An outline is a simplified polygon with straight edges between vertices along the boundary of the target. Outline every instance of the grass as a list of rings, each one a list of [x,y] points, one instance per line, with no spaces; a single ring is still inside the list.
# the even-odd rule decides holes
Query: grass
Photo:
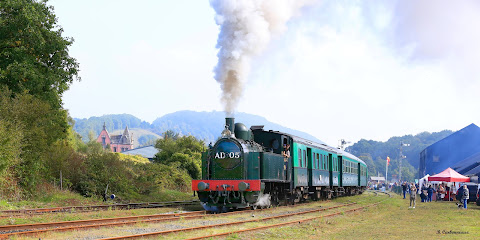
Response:
[[[99,197],[84,197],[77,193],[72,192],[68,190],[60,190],[53,187],[49,187],[39,192],[41,193],[32,197],[31,200],[13,201],[8,201],[0,198],[0,210],[15,210],[22,209],[45,208],[72,206],[99,205],[118,203],[114,200],[110,200],[106,203]],[[164,189],[146,196],[145,195],[139,196],[139,199],[132,200],[129,202],[156,202],[179,201],[194,200],[199,198],[193,196],[191,192],[184,192],[168,189]]]
[[[95,205],[114,204],[115,202],[110,200],[106,203],[99,198],[86,198],[76,193],[66,190],[60,190],[56,188],[48,188],[39,195],[32,197],[32,200],[10,202],[5,200],[0,200],[0,210],[13,210],[39,208],[47,208],[69,206],[78,206]],[[110,210],[106,211],[79,213],[49,213],[40,215],[11,217],[7,218],[0,218],[0,225],[6,225],[49,222],[67,221],[88,219],[116,217],[136,215],[141,215],[158,214],[168,212],[179,211],[182,209],[172,208],[161,208],[157,209],[142,209],[118,211]],[[187,193],[166,189],[137,201],[140,202],[162,202],[167,201],[190,200],[196,199],[191,193]]]
[[[394,197],[387,200],[375,207],[371,207],[360,212],[350,213],[336,217],[317,220],[304,224],[272,229],[256,233],[243,234],[231,239],[275,239],[279,238],[290,239],[403,239],[437,239],[441,237],[452,239],[477,239],[480,234],[480,207],[470,203],[467,210],[459,209],[454,202],[437,202],[425,203],[417,202],[416,209],[409,209],[409,199],[403,199],[398,195],[394,195]],[[363,195],[352,197],[360,201],[367,196]]]
[[[76,193],[66,190],[50,189],[44,192],[40,195],[34,197],[30,200],[16,201],[12,201],[0,200],[0,210],[12,210],[23,209],[42,208],[46,208],[68,206],[89,205],[93,205],[102,204],[100,198],[86,198]]]
[[[246,233],[239,233],[228,236],[222,239],[358,239],[436,239],[440,238],[455,239],[477,239],[480,234],[480,207],[470,203],[468,210],[458,209],[454,202],[437,202],[425,203],[417,202],[417,206],[414,210],[408,208],[409,203],[408,199],[403,199],[398,195],[393,194],[392,199],[382,194],[376,196],[372,193],[366,193],[362,195],[338,198],[330,202],[315,202],[307,207],[326,207],[336,205],[340,203],[357,202],[357,204],[347,208],[334,209],[319,213],[309,214],[291,218],[257,222],[193,232],[184,232],[157,237],[157,239],[180,239],[224,232],[229,232],[287,221],[325,215],[331,213],[341,211],[345,213],[334,217],[322,218],[304,223]],[[241,219],[252,219],[251,213],[242,215],[231,215],[220,218],[213,216],[207,219],[197,220],[180,219],[179,221],[170,223],[142,224],[135,226],[83,231],[72,233],[56,233],[48,234],[44,237],[54,239],[72,238],[72,234],[77,237],[85,236],[108,237],[113,231],[120,235],[132,234],[134,228],[149,229],[156,231],[178,226],[189,227],[200,225],[237,221]],[[370,207],[358,212],[346,213],[345,210],[378,202],[383,201],[376,206]],[[100,217],[108,217],[103,212],[93,213]],[[287,209],[274,209],[273,211],[283,212],[291,210]],[[255,219],[261,217],[261,213],[256,213]],[[120,211],[107,211],[114,215]],[[139,211],[134,214],[143,214]]]

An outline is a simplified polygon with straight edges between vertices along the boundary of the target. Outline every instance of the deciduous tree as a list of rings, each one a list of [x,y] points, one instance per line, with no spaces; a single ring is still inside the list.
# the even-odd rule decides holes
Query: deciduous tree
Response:
[[[74,78],[78,79],[79,66],[76,60],[68,55],[68,48],[73,42],[73,38],[62,37],[63,28],[57,24],[57,19],[53,12],[53,7],[47,5],[47,1],[25,0],[1,0],[0,5],[0,84],[8,86],[13,94],[27,92],[50,103],[53,109],[61,109],[61,95],[68,89]]]

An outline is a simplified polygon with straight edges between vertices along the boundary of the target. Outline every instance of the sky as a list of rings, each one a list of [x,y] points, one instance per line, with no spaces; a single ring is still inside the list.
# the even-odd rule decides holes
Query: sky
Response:
[[[283,30],[273,34],[264,48],[251,57],[241,96],[235,111],[259,115],[283,126],[307,132],[335,147],[341,138],[353,143],[362,139],[385,141],[394,136],[451,130],[456,131],[472,123],[480,125],[480,8],[479,1],[415,0],[395,1],[325,1],[310,1],[301,8],[286,22]],[[214,70],[218,60],[217,40],[220,30],[214,9],[209,1],[185,0],[168,1],[164,0],[51,0],[47,3],[53,6],[59,24],[64,30],[63,36],[73,37],[75,41],[68,52],[80,63],[81,82],[74,82],[63,96],[64,108],[68,109],[71,116],[77,118],[127,113],[149,122],[166,114],[183,110],[206,111],[223,111],[221,86],[215,79]]]

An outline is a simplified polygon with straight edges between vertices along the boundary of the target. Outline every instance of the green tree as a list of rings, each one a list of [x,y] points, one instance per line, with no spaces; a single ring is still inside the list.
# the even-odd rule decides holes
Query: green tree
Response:
[[[47,6],[46,1],[26,0],[1,0],[0,5],[0,83],[9,87],[13,94],[27,92],[50,103],[53,109],[61,109],[61,97],[75,78],[79,80],[78,74],[79,70],[77,61],[68,55],[68,47],[73,43],[73,39],[62,37],[63,28],[57,24],[57,20],[53,12],[53,7]]]
[[[179,134],[171,130],[168,130],[162,134],[164,139],[169,139],[176,140],[180,137]]]
[[[53,110],[49,104],[29,94],[14,94],[5,87],[0,87],[0,121],[2,126],[0,131],[11,136],[5,138],[5,144],[8,148],[2,148],[1,152],[6,152],[0,158],[4,163],[9,162],[4,167],[9,169],[20,185],[30,192],[31,190],[35,190],[35,187],[44,176],[46,162],[49,161],[48,154],[50,148],[66,134],[63,125],[63,119],[66,119],[66,111],[61,111]],[[12,149],[12,144],[16,145]]]
[[[204,151],[205,145],[203,141],[199,140],[192,136],[181,136],[183,137],[158,139],[155,146],[159,151],[156,156],[154,161],[158,163],[169,165],[176,164],[181,169],[186,170],[191,177],[195,179],[199,178],[201,173],[201,152]]]

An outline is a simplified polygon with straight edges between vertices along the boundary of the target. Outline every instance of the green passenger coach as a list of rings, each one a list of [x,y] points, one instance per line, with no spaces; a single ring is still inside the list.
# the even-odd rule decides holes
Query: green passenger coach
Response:
[[[303,201],[309,198],[316,200],[361,193],[366,189],[368,171],[366,164],[361,160],[348,152],[329,146],[322,142],[316,142],[294,136],[290,134],[271,130],[265,131],[262,126],[253,126],[249,129],[241,123],[234,123],[234,118],[226,118],[226,127],[222,134],[221,138],[202,155],[202,179],[192,180],[192,189],[197,192],[200,200],[207,209],[227,210],[233,208],[241,208],[277,204],[283,202],[287,204]]]

